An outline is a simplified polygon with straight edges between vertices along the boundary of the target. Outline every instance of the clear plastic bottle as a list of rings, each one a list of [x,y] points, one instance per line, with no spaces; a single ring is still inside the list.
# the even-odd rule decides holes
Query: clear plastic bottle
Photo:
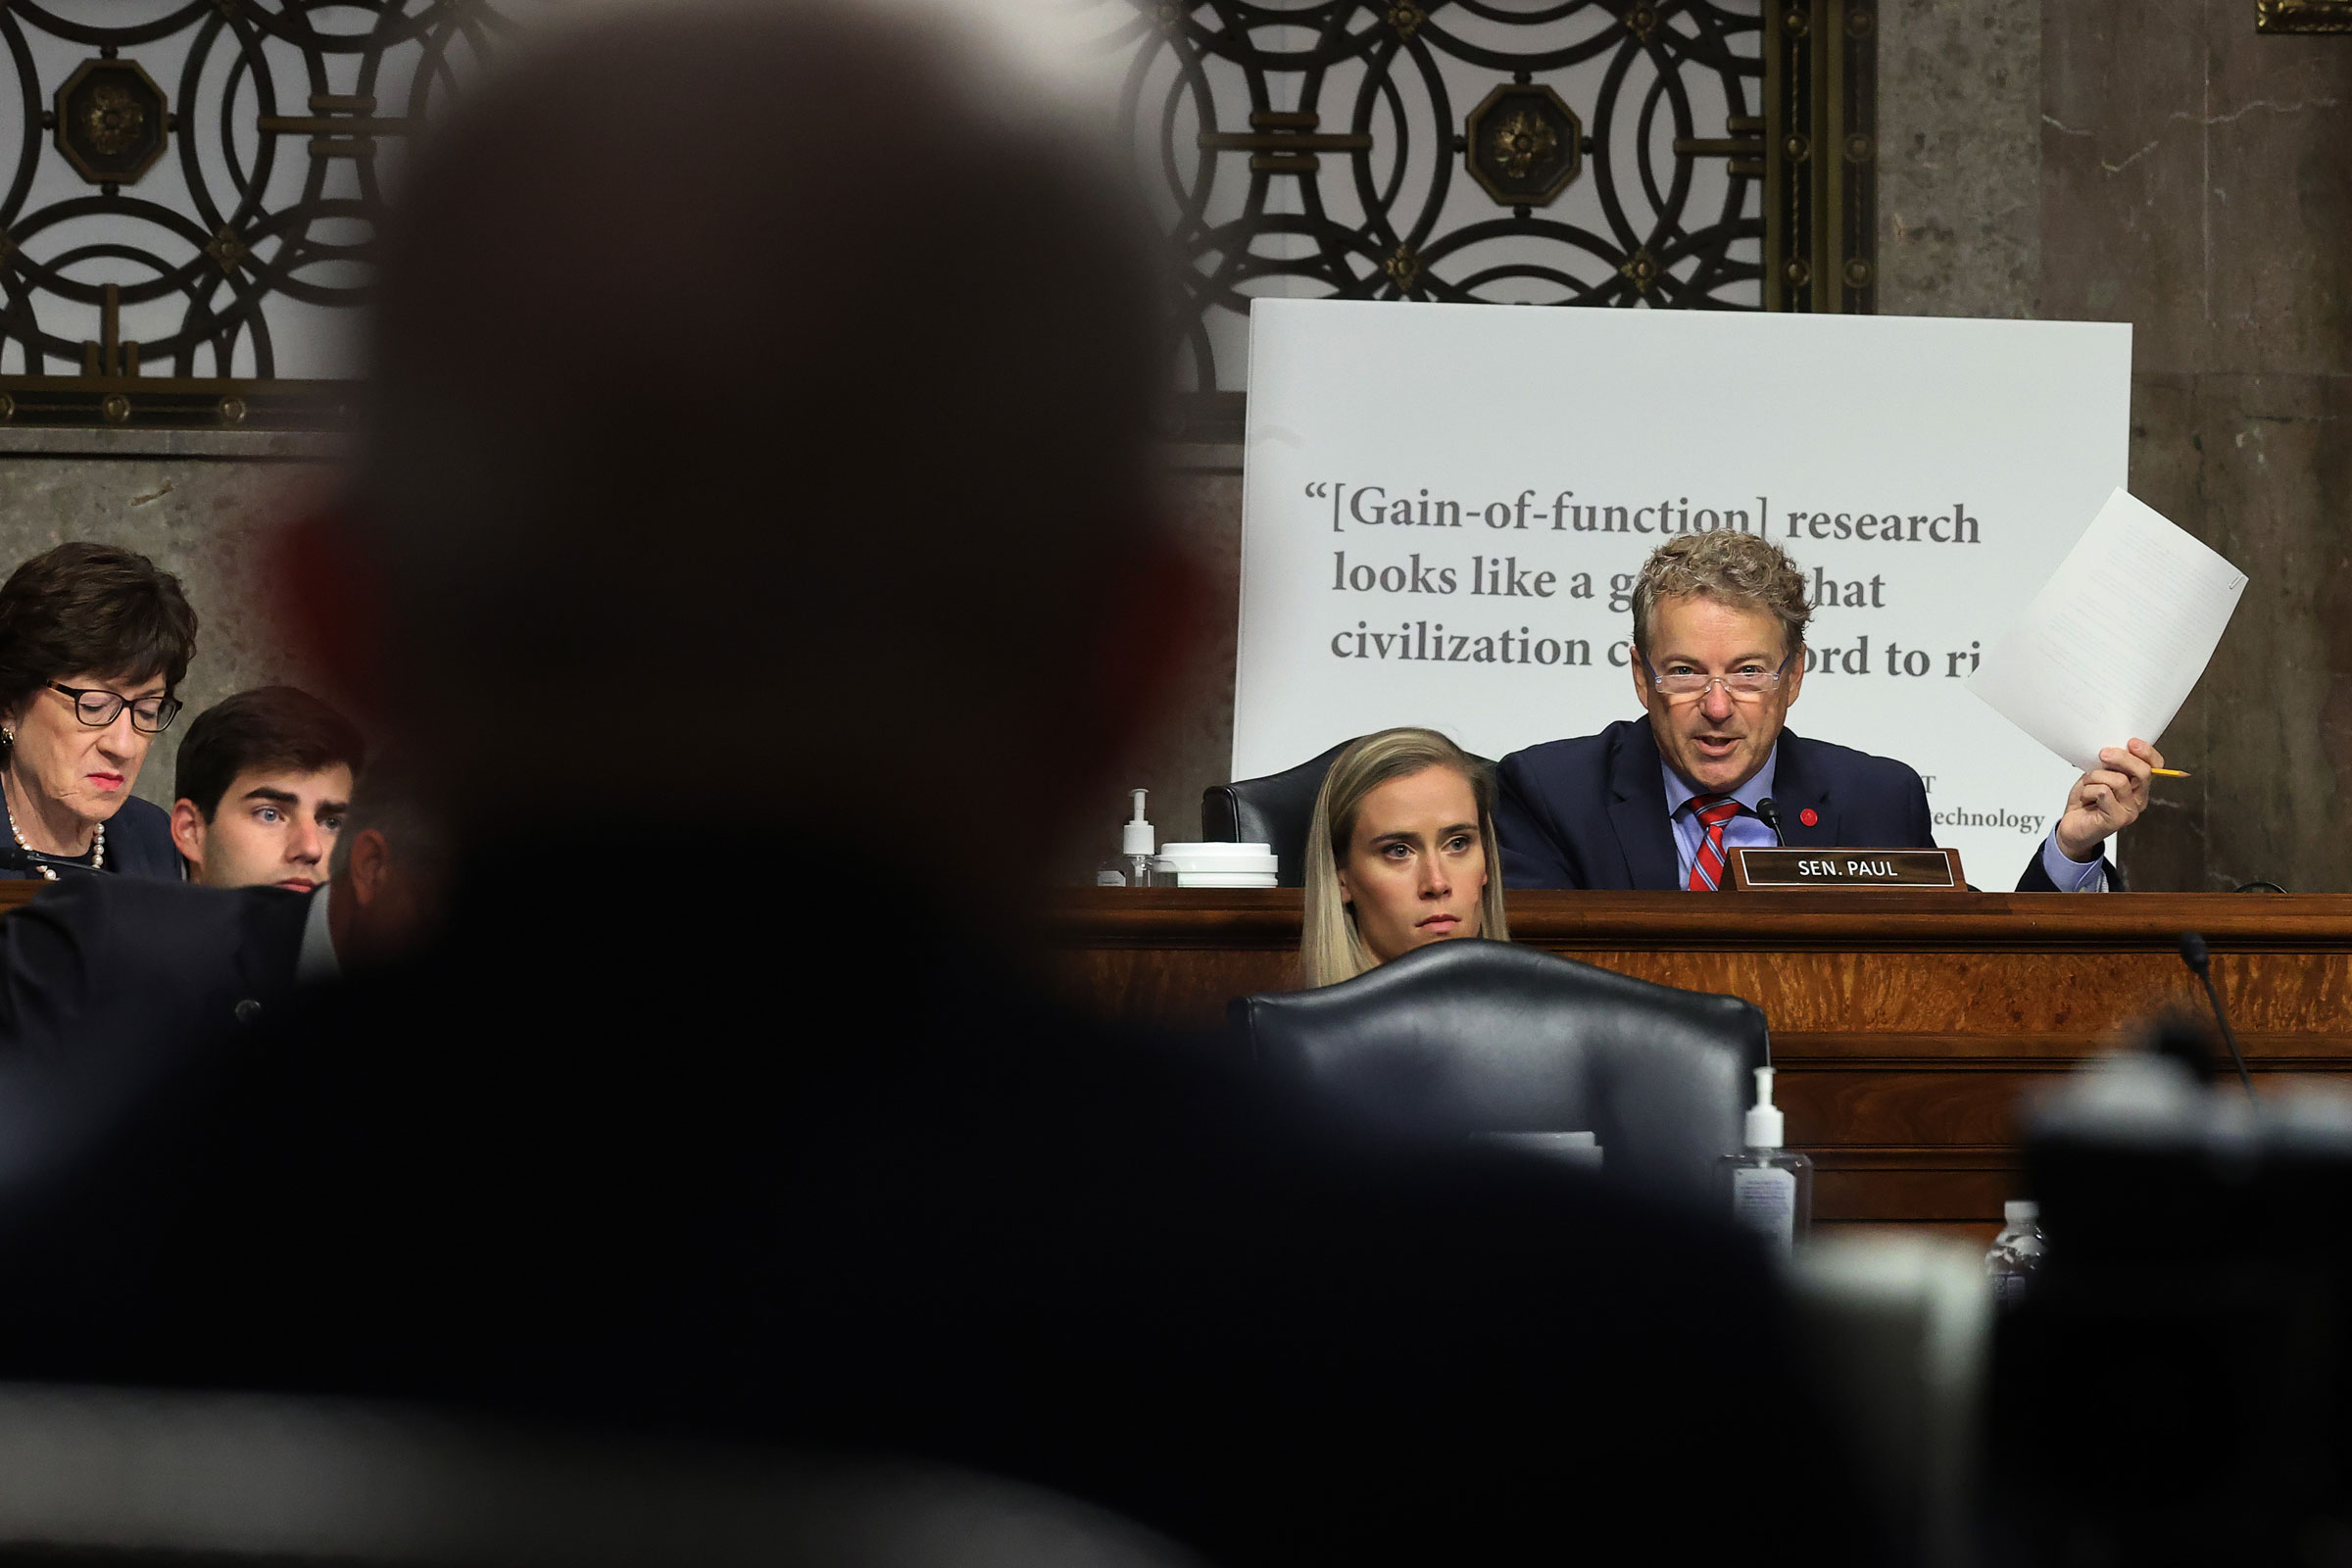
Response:
[[[2038,1224],[2038,1204],[2029,1200],[2007,1200],[2004,1205],[2004,1226],[1985,1255],[1985,1269],[1997,1305],[2008,1306],[2020,1301],[2029,1291],[2043,1258],[2046,1243]]]
[[[1734,1222],[1760,1235],[1785,1256],[1809,1230],[1813,1164],[1804,1153],[1784,1149],[1784,1115],[1772,1102],[1774,1068],[1755,1068],[1756,1103],[1746,1111],[1742,1152],[1723,1156]]]

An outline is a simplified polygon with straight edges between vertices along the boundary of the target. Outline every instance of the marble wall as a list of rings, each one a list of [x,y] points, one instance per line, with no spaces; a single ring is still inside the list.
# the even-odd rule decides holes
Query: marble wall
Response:
[[[1883,314],[2018,318],[2034,317],[2040,279],[2040,53],[2043,0],[1880,0],[1880,308]]]
[[[1206,585],[1200,625],[1175,683],[1168,720],[1159,726],[1131,766],[1131,786],[1152,790],[1151,810],[1162,842],[1197,840],[1200,827],[1200,796],[1207,787],[1230,779],[1240,579],[1239,569],[1242,482],[1239,444],[1174,447],[1168,480],[1176,535],[1187,542]],[[1117,849],[1117,822],[1124,818],[1124,795],[1104,806],[1123,808],[1082,830],[1092,831],[1096,859]]]
[[[2039,315],[2132,321],[2135,328],[2132,466],[2134,492],[2245,568],[2252,581],[2205,680],[2165,740],[2168,753],[2197,774],[2163,791],[2161,808],[2125,843],[2127,868],[2143,888],[2230,888],[2260,877],[2302,891],[2352,891],[2352,844],[2338,819],[2352,792],[2352,588],[2344,515],[2352,460],[2343,447],[2352,396],[2352,38],[2256,35],[2250,0],[2047,0],[2040,35]]]
[[[2352,388],[2352,38],[2257,35],[2251,0],[1890,0],[1882,14],[1882,309],[1889,313],[2127,320],[2135,327],[2131,470],[2133,491],[2248,570],[2251,585],[2204,681],[2164,740],[2168,755],[2196,775],[2162,786],[2155,810],[2119,845],[2126,871],[2139,888],[2208,891],[2265,878],[2300,891],[2352,891],[2352,844],[2336,822],[2352,781],[2352,591],[2344,517],[2352,461],[2343,446]]]

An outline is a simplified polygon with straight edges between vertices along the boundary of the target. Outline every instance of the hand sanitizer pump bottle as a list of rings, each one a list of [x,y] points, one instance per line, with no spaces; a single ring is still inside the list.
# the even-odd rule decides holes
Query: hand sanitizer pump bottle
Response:
[[[1784,1116],[1772,1102],[1774,1068],[1766,1066],[1755,1068],[1756,1103],[1745,1112],[1743,1152],[1724,1156],[1722,1163],[1729,1176],[1729,1195],[1735,1222],[1761,1235],[1784,1256],[1809,1229],[1813,1166],[1806,1154],[1783,1149]]]
[[[1152,884],[1152,863],[1156,851],[1155,832],[1146,817],[1147,791],[1139,788],[1130,791],[1133,816],[1122,828],[1122,857],[1128,868],[1128,887],[1147,888]]]
[[[1123,825],[1121,853],[1117,858],[1103,861],[1097,871],[1097,885],[1142,888],[1151,886],[1152,863],[1156,848],[1154,830],[1145,816],[1147,790],[1135,789],[1130,791],[1133,819]]]

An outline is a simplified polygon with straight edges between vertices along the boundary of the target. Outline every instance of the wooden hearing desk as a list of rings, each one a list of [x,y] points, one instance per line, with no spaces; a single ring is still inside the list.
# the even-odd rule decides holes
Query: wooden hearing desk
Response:
[[[2022,1183],[2014,1115],[2024,1093],[2116,1043],[2124,1026],[2170,1003],[2205,1013],[2205,1001],[2178,955],[2180,933],[2200,930],[2213,948],[2213,973],[2255,1074],[2352,1074],[2352,897],[2204,894],[2034,895],[1877,893],[1753,895],[1515,893],[1508,904],[1516,941],[1666,985],[1742,996],[1767,1012],[1789,1143],[1817,1159],[1816,1219],[1827,1224],[1898,1223],[1988,1233]],[[1301,894],[1296,891],[1080,890],[1057,896],[1049,912],[1055,981],[1075,1003],[1102,1016],[1187,1028],[1217,1028],[1232,996],[1294,987]]]

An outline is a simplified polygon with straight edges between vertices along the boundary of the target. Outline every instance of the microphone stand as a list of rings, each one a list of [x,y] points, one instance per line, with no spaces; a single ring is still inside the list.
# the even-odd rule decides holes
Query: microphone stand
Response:
[[[56,878],[67,872],[89,874],[96,868],[71,859],[51,856],[10,843],[0,845],[0,868],[20,871],[30,877],[47,867]],[[13,809],[8,807],[5,788],[0,786],[0,812],[7,815],[13,832]]]
[[[2183,932],[2180,939],[2180,952],[2185,965],[2200,979],[2249,1102],[2253,1101],[2253,1091],[2249,1074],[2238,1045],[2234,1038],[2210,973],[2210,955],[2206,941],[2198,932]]]
[[[12,844],[0,844],[0,868],[21,871],[32,876],[43,868],[53,869],[61,875],[71,873],[85,875],[102,874],[88,864],[18,847]]]

